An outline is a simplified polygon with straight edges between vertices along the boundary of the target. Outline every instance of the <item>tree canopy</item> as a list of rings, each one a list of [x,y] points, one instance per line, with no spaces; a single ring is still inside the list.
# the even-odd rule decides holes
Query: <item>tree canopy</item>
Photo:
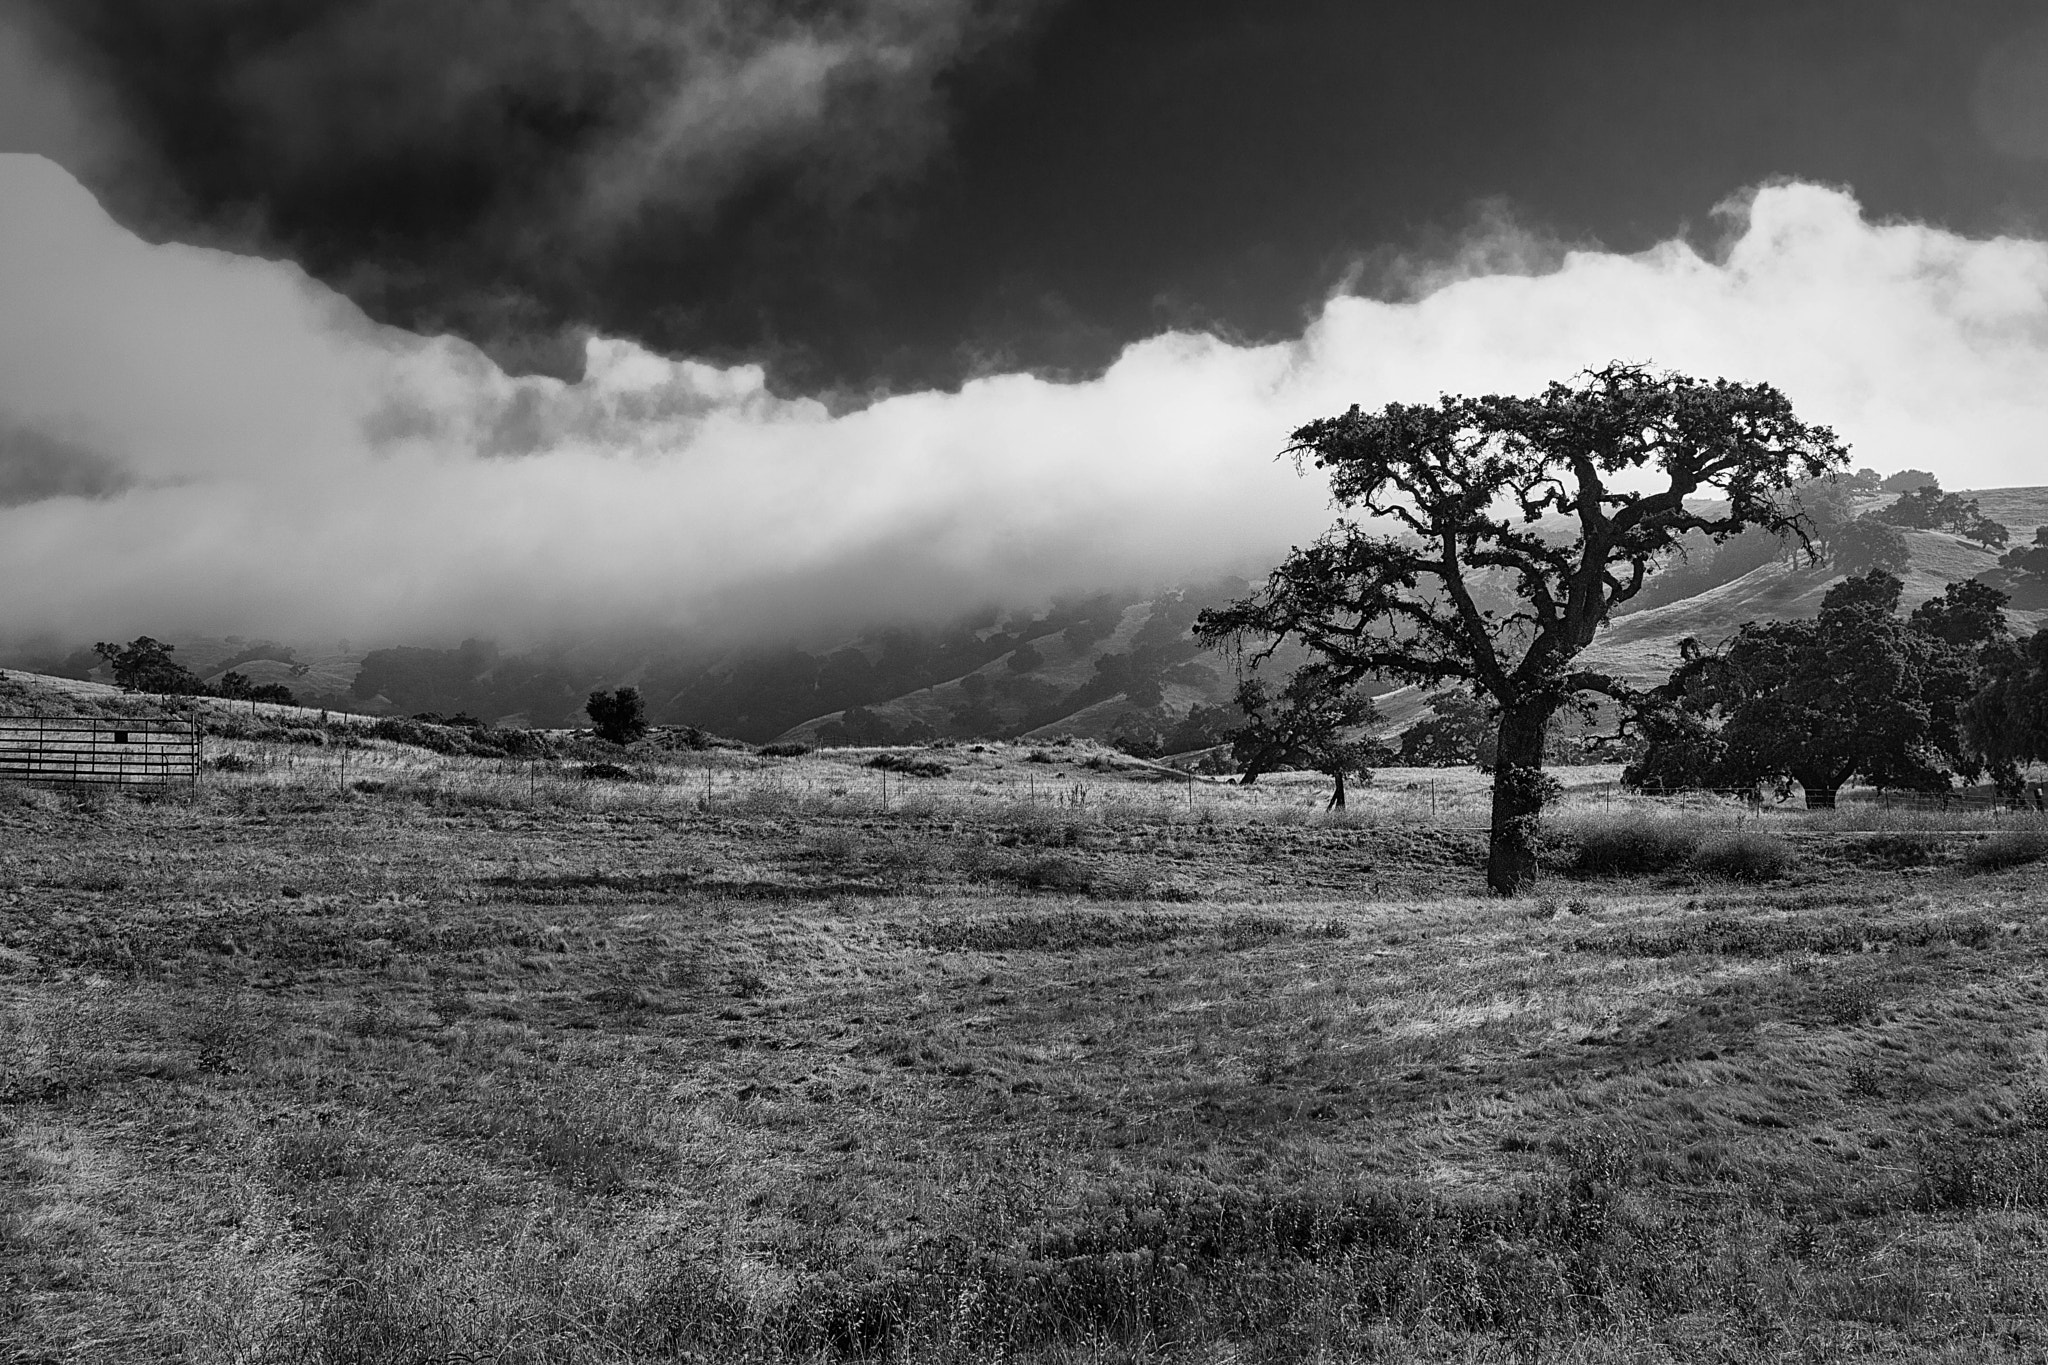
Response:
[[[637,689],[629,685],[609,691],[601,689],[590,692],[585,709],[598,736],[612,743],[624,745],[644,734],[648,728],[644,703]]]
[[[125,691],[144,692],[162,695],[205,696],[210,692],[203,680],[171,657],[176,647],[143,635],[126,645],[102,642],[94,645],[94,652],[110,666],[116,685]]]
[[[1623,696],[1627,689],[1606,674],[1573,666],[1615,607],[1634,597],[1681,536],[1697,530],[1717,542],[1755,525],[1805,539],[1807,527],[1787,495],[1797,480],[1821,477],[1847,460],[1832,431],[1800,421],[1785,396],[1770,385],[1711,382],[1617,362],[1530,397],[1445,395],[1434,405],[1391,404],[1371,414],[1359,408],[1299,427],[1282,453],[1327,474],[1337,506],[1369,520],[1342,518],[1314,544],[1294,550],[1253,595],[1200,616],[1196,631],[1209,643],[1257,644],[1254,660],[1295,639],[1347,682],[1378,676],[1427,685],[1465,682],[1501,709],[1487,880],[1496,892],[1513,893],[1534,873],[1532,827],[1544,804],[1543,743],[1547,721],[1568,698],[1587,692]]]
[[[1962,730],[1973,754],[1987,765],[2000,788],[2011,794],[2020,788],[2020,768],[2032,762],[2048,762],[2048,629],[2020,641],[2001,644],[1985,653],[1985,686],[1963,706]]]
[[[1405,766],[1437,767],[1475,765],[1486,771],[1493,768],[1498,727],[1498,711],[1488,700],[1461,688],[1442,688],[1427,695],[1424,699],[1431,713],[1403,730],[1399,736],[1399,756]]]
[[[1835,533],[1830,544],[1830,557],[1836,567],[1852,577],[1875,571],[1902,573],[1910,563],[1910,551],[1904,533],[1895,526],[1867,515],[1854,519]]]
[[[1624,783],[1650,791],[1747,787],[1762,782],[1798,782],[1810,807],[1833,807],[1839,787],[1856,775],[1880,787],[1947,791],[1953,774],[1980,770],[1963,741],[1962,716],[1978,686],[1980,656],[2004,639],[2003,594],[1976,582],[1953,584],[1902,620],[1897,613],[1901,580],[1878,569],[1830,588],[1815,619],[1745,624],[1725,647],[1712,651],[1684,641],[1682,663],[1656,697],[1665,704],[1644,716],[1645,753],[1624,772]]]
[[[1232,736],[1233,756],[1242,766],[1241,785],[1251,785],[1262,772],[1281,767],[1310,768],[1333,778],[1335,785],[1329,808],[1344,809],[1346,775],[1370,776],[1370,765],[1384,754],[1382,745],[1354,733],[1373,722],[1376,714],[1371,698],[1326,662],[1316,661],[1294,671],[1277,693],[1256,675],[1242,679],[1235,698],[1247,721]]]

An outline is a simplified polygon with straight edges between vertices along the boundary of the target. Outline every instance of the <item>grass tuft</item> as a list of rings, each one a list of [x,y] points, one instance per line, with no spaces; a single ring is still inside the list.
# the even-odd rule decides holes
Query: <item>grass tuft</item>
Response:
[[[1972,845],[1964,856],[1970,866],[1980,871],[1999,871],[2048,859],[2048,830],[2015,830],[1993,835]]]
[[[1646,818],[1639,814],[1587,814],[1560,822],[1551,835],[1562,846],[1564,863],[1576,874],[1587,876],[1637,875],[1669,871],[1684,865],[1700,847],[1704,831],[1695,823],[1678,817]]]
[[[1708,836],[1699,843],[1690,860],[1693,867],[1706,874],[1736,880],[1757,882],[1773,880],[1786,874],[1795,861],[1794,850],[1785,840],[1765,834],[1745,831],[1735,831]]]

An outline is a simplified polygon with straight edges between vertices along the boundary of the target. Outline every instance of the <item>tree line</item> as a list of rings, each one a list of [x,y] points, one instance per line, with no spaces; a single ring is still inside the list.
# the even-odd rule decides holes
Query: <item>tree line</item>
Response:
[[[93,652],[110,667],[115,684],[123,690],[166,696],[210,697],[297,706],[297,696],[282,683],[258,684],[233,668],[224,672],[215,684],[209,684],[172,656],[176,647],[144,635],[124,645],[104,642],[93,645]]]

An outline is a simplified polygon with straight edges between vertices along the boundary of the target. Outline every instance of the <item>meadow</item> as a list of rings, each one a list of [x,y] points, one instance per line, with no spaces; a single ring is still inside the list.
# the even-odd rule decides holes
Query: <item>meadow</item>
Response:
[[[1085,743],[767,755],[663,745],[528,761],[468,757],[371,739],[292,744],[251,723],[212,740],[199,782],[159,791],[0,790],[0,1327],[16,1361],[997,1362],[2038,1360],[2048,1355],[2047,831],[2029,814],[1899,812],[1864,800],[1818,815],[1617,796],[1609,770],[1569,770],[1538,895],[1504,902],[1482,894],[1483,776],[1385,771],[1341,813],[1323,813],[1321,780],[1284,774],[1249,789],[1186,780]]]

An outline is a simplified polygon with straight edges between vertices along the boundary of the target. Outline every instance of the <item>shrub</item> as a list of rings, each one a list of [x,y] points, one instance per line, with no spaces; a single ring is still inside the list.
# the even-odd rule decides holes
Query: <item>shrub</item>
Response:
[[[871,758],[866,767],[917,777],[942,777],[951,771],[950,766],[939,760],[894,753],[884,753]]]
[[[1016,871],[1015,882],[1024,889],[1059,892],[1086,893],[1093,887],[1094,875],[1086,865],[1072,858],[1058,854],[1046,854],[1026,860]]]
[[[644,703],[635,687],[621,687],[609,692],[599,689],[589,694],[585,708],[599,737],[615,744],[624,745],[646,733],[648,728]]]
[[[466,738],[449,728],[403,717],[382,717],[371,726],[369,732],[373,738],[410,745],[446,755],[456,755],[469,753],[469,744]]]
[[[1782,839],[1754,832],[1738,831],[1712,836],[1701,842],[1691,861],[1694,868],[1712,875],[1747,881],[1767,881],[1784,875],[1796,859],[1791,846]]]
[[[586,780],[629,781],[636,779],[636,774],[631,770],[620,765],[607,762],[597,762],[582,765],[579,770],[579,776]]]
[[[226,772],[240,772],[249,771],[254,765],[244,756],[230,753],[217,756],[211,764],[216,770]]]
[[[1973,845],[1965,855],[1971,866],[1981,871],[1996,871],[2048,859],[2048,831],[2020,830],[1994,835]]]
[[[794,758],[803,756],[811,752],[811,745],[799,742],[781,742],[760,746],[757,751],[761,756]]]
[[[1666,871],[1684,864],[1700,848],[1700,833],[1695,826],[1677,820],[1623,816],[1588,817],[1558,831],[1564,848],[1563,860],[1572,871],[1581,875],[1625,875]]]

